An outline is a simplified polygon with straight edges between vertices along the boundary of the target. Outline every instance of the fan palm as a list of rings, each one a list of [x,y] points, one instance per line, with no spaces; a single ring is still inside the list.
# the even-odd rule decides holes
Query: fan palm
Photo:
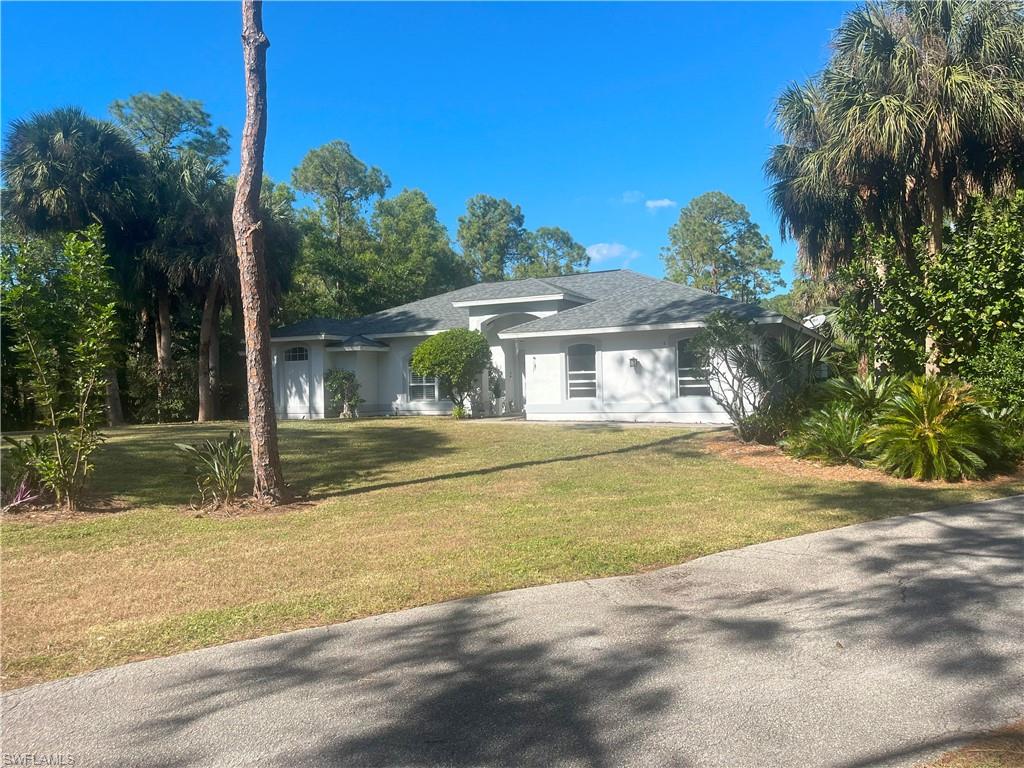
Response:
[[[791,87],[780,99],[776,109],[785,143],[776,148],[765,169],[773,181],[772,200],[780,216],[783,234],[798,238],[802,257],[811,266],[826,267],[849,254],[852,237],[871,228],[895,235],[912,261],[910,234],[922,223],[927,225],[929,258],[941,253],[944,217],[957,213],[970,193],[993,194],[1014,186],[1024,175],[1024,8],[1017,0],[981,3],[964,0],[917,1],[896,0],[888,3],[871,2],[848,14],[833,38],[833,55],[827,68],[812,85]],[[926,342],[930,372],[936,371],[937,351],[929,338]],[[917,265],[927,274],[927,264]]]
[[[94,222],[102,223],[107,229],[124,224],[130,215],[144,169],[143,158],[121,131],[111,123],[89,117],[80,108],[68,107],[12,121],[2,160],[5,183],[5,214],[11,215],[29,231],[38,233],[80,229]]]

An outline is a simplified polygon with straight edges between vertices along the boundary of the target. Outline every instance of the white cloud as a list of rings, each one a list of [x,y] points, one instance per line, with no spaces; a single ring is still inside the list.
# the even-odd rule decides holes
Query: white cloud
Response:
[[[623,192],[621,198],[621,202],[625,204],[635,204],[643,201],[645,197],[644,193],[638,190],[628,190]]]
[[[599,264],[611,262],[618,262],[621,267],[625,267],[640,256],[639,252],[621,243],[597,243],[587,247],[586,251],[592,263]]]
[[[658,199],[652,199],[644,201],[647,209],[653,211],[664,208],[674,207],[677,205],[676,201],[666,198],[662,198]]]

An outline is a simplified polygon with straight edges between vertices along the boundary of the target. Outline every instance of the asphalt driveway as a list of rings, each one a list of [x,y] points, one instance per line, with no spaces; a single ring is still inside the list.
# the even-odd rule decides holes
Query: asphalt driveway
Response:
[[[896,518],[731,551],[644,575],[554,585],[464,600],[143,662],[11,692],[3,698],[3,753],[72,757],[74,765],[187,766],[714,766],[723,768],[911,766],[970,735],[1024,717],[1024,496],[936,512]]]

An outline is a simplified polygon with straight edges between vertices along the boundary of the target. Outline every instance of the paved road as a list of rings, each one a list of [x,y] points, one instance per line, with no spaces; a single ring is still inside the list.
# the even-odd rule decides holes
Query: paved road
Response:
[[[898,518],[732,551],[641,576],[554,585],[465,600],[143,662],[13,692],[3,699],[4,753],[70,754],[76,766],[607,766],[712,766],[726,768],[907,766],[957,743],[962,736],[1024,717],[1024,496],[967,507]]]

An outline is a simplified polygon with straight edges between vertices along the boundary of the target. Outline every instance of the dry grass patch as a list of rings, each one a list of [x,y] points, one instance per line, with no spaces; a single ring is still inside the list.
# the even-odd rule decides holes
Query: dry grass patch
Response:
[[[960,749],[947,753],[936,761],[920,767],[923,768],[1024,768],[1024,719],[1014,724],[975,741]]]
[[[187,507],[192,488],[173,444],[222,435],[239,424],[139,427],[116,431],[97,456],[96,490],[129,510],[54,522],[4,522],[0,591],[4,607],[2,639],[4,686],[18,686],[132,660],[292,629],[335,622],[468,595],[574,579],[631,573],[749,544],[881,517],[1024,492],[1024,478],[945,486],[829,478],[744,464],[706,449],[709,431],[690,428],[549,425],[494,421],[462,422],[424,419],[283,423],[281,436],[286,478],[310,501],[273,514],[195,517]]]

